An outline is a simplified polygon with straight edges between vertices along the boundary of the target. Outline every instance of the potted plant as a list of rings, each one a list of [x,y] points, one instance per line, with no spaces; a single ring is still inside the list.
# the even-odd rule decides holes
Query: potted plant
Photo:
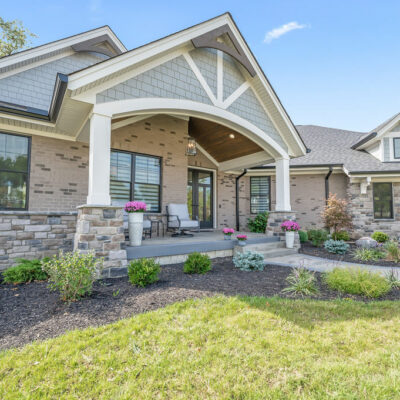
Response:
[[[290,249],[294,247],[294,236],[295,232],[299,231],[300,227],[298,223],[290,220],[286,220],[288,221],[284,221],[281,225],[281,229],[285,232],[286,246],[286,247]]]
[[[239,234],[238,236],[237,234],[237,238],[239,246],[245,246],[246,244],[247,239],[247,235],[243,234]]]
[[[138,201],[132,201],[125,204],[124,210],[128,213],[129,244],[132,246],[140,246],[142,241],[143,229],[143,215],[146,210],[146,203]]]
[[[224,235],[224,239],[227,240],[231,240],[231,237],[234,232],[235,232],[234,229],[230,228],[224,228],[223,231]]]

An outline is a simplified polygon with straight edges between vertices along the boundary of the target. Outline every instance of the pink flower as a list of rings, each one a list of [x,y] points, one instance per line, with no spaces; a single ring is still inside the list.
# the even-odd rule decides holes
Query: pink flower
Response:
[[[229,236],[233,234],[235,232],[234,229],[230,228],[225,228],[224,227],[223,232],[225,235],[229,235]]]
[[[129,213],[138,212],[145,212],[146,210],[146,203],[138,201],[130,201],[125,204],[124,210]]]
[[[243,234],[239,234],[238,236],[237,234],[237,240],[242,241],[248,240],[247,239],[247,235]]]
[[[300,230],[300,227],[298,223],[290,220],[286,220],[288,221],[284,221],[281,225],[281,229],[286,232],[289,232],[296,231]]]

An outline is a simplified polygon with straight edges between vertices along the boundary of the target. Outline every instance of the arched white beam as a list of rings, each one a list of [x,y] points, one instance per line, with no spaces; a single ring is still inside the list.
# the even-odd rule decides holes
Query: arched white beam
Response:
[[[215,122],[234,130],[248,138],[258,145],[275,159],[285,158],[289,158],[288,153],[273,139],[258,127],[246,120],[226,110],[214,106],[188,100],[155,98],[141,98],[137,99],[130,99],[98,104],[94,105],[93,113],[103,115],[111,118],[132,115],[150,114],[164,113],[180,115],[188,115],[201,118]]]

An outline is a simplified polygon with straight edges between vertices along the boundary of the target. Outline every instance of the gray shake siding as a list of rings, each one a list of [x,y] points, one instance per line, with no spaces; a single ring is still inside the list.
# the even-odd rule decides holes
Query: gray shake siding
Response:
[[[197,49],[190,52],[190,54],[196,65],[199,69],[214,95],[217,96],[217,53],[215,49]]]
[[[224,54],[223,57],[224,70],[223,71],[223,92],[224,100],[230,96],[241,84],[245,82],[245,80],[242,75],[238,68],[234,59],[228,55]]]
[[[0,97],[1,101],[13,103],[45,110],[48,110],[51,102],[57,73],[69,74],[70,73],[102,61],[106,57],[99,54],[89,53],[76,53],[22,72],[0,79]]]
[[[388,138],[384,138],[383,140],[383,144],[384,154],[383,161],[389,161],[390,159],[390,139]]]

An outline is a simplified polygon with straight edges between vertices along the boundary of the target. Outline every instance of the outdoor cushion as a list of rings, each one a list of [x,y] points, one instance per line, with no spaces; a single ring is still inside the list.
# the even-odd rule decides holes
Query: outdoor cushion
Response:
[[[186,219],[184,220],[180,220],[180,224],[179,226],[179,221],[176,219],[168,222],[168,227],[173,228],[198,228],[199,226],[199,222],[195,220]]]
[[[182,204],[170,203],[172,204],[168,204],[168,214],[171,216],[178,216],[180,220],[190,220],[187,204]],[[172,217],[171,220],[175,220],[175,217]]]

